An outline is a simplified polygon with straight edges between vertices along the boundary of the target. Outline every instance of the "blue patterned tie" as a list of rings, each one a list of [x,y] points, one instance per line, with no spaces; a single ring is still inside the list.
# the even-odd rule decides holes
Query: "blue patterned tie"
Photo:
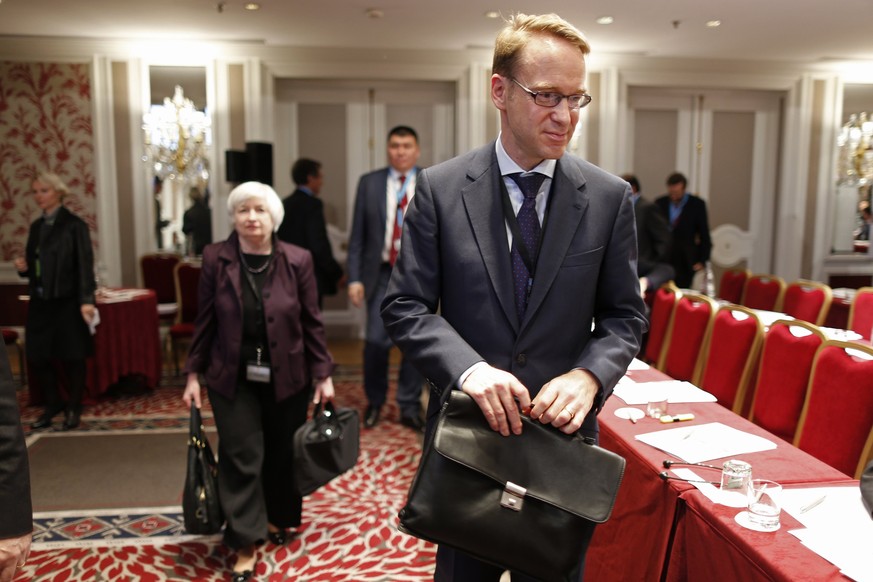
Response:
[[[520,234],[531,260],[535,266],[539,247],[540,234],[541,230],[535,204],[536,196],[546,176],[542,174],[511,174],[510,176],[518,185],[524,196],[524,200],[518,213],[517,218]],[[515,242],[513,242],[511,253],[513,277],[517,315],[521,322],[527,306],[530,289],[534,279],[525,264]]]

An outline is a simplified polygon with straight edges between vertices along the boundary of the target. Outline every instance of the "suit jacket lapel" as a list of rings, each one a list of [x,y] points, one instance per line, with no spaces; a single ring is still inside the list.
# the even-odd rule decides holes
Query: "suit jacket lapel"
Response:
[[[219,252],[219,257],[227,264],[226,273],[228,279],[234,291],[235,296],[237,297],[240,309],[242,309],[241,267],[238,256],[239,248],[238,235],[234,231],[228,239]]]
[[[510,254],[508,249],[505,223],[501,204],[499,183],[500,173],[493,144],[492,147],[482,149],[471,165],[468,175],[471,182],[462,192],[462,196],[472,229],[486,268],[490,282],[508,319],[517,331],[519,327],[514,301]]]
[[[381,240],[384,240],[385,236],[387,221],[387,184],[389,175],[389,171],[386,167],[382,172],[382,174],[378,182],[378,187],[377,192],[374,193],[379,220],[380,227],[378,232],[382,232]]]
[[[570,244],[589,205],[589,195],[585,187],[585,178],[574,164],[562,164],[559,159],[551,187],[547,222],[537,263],[534,281],[523,324],[530,321],[543,302],[554,280],[566,254]]]

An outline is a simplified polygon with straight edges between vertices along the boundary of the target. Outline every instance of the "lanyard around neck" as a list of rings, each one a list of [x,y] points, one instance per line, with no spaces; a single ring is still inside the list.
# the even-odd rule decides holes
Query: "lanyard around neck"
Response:
[[[536,264],[547,222],[551,200],[551,196],[547,197],[547,202],[536,246],[532,253],[527,247],[521,234],[516,214],[513,210],[507,187],[505,183],[504,176],[500,176],[499,182],[500,182],[502,205],[505,219],[509,227],[513,237],[513,244],[515,244],[532,280],[534,276]]]

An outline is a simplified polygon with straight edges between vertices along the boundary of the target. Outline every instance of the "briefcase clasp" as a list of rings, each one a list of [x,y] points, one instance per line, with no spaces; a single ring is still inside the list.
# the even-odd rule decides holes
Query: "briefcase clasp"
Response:
[[[526,488],[520,486],[511,482],[507,482],[503,491],[500,502],[502,507],[516,511],[520,511],[523,505],[523,501],[526,494]]]

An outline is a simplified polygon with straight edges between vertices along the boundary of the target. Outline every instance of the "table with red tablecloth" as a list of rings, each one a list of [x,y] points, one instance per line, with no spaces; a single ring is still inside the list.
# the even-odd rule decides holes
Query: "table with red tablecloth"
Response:
[[[611,519],[596,529],[586,560],[585,580],[602,582],[616,580],[660,580],[667,572],[673,555],[683,556],[682,571],[692,573],[699,563],[709,559],[705,545],[685,543],[692,528],[714,527],[711,539],[734,536],[742,538],[764,535],[735,526],[738,531],[713,516],[723,513],[732,519],[739,510],[714,504],[688,483],[676,480],[663,481],[658,475],[665,470],[662,463],[666,459],[677,460],[670,455],[635,439],[635,435],[690,425],[717,422],[778,443],[774,450],[736,455],[752,465],[754,477],[770,479],[783,484],[850,483],[851,478],[716,403],[670,404],[670,413],[692,412],[696,419],[680,424],[663,424],[646,416],[635,423],[615,416],[615,410],[626,405],[616,396],[611,396],[599,416],[601,431],[599,445],[624,457],[628,463]],[[784,544],[793,553],[803,555],[805,564],[810,553],[829,573],[838,572],[835,567],[798,544]],[[637,382],[670,379],[663,373],[651,370],[629,372],[629,376]],[[695,472],[704,479],[718,481],[721,472],[694,467]],[[709,506],[709,510],[689,526],[686,522],[699,508]],[[696,502],[691,510],[686,507],[686,498]],[[720,467],[726,458],[708,462]],[[688,575],[687,580],[706,580],[695,575]],[[713,578],[743,580],[741,576],[734,578]],[[775,535],[788,535],[782,530]]]
[[[698,490],[694,489],[681,494],[681,517],[677,522],[665,579],[671,582],[681,582],[691,580],[725,580],[793,582],[800,580],[814,580],[818,582],[847,581],[838,568],[819,555],[803,546],[799,539],[787,532],[804,527],[784,510],[780,515],[781,529],[775,532],[756,532],[743,528],[734,519],[740,510],[713,503]],[[812,485],[816,487],[835,485],[857,488],[859,482],[846,478],[836,483],[819,482]]]
[[[136,377],[148,388],[155,388],[161,379],[162,359],[158,322],[157,301],[154,291],[145,289],[108,289],[97,294],[96,304],[100,319],[94,335],[94,355],[87,360],[87,369],[85,402],[93,402],[113,385],[125,378]],[[28,373],[30,405],[42,404],[42,391],[36,382],[34,374]],[[66,390],[62,384],[62,393]]]

